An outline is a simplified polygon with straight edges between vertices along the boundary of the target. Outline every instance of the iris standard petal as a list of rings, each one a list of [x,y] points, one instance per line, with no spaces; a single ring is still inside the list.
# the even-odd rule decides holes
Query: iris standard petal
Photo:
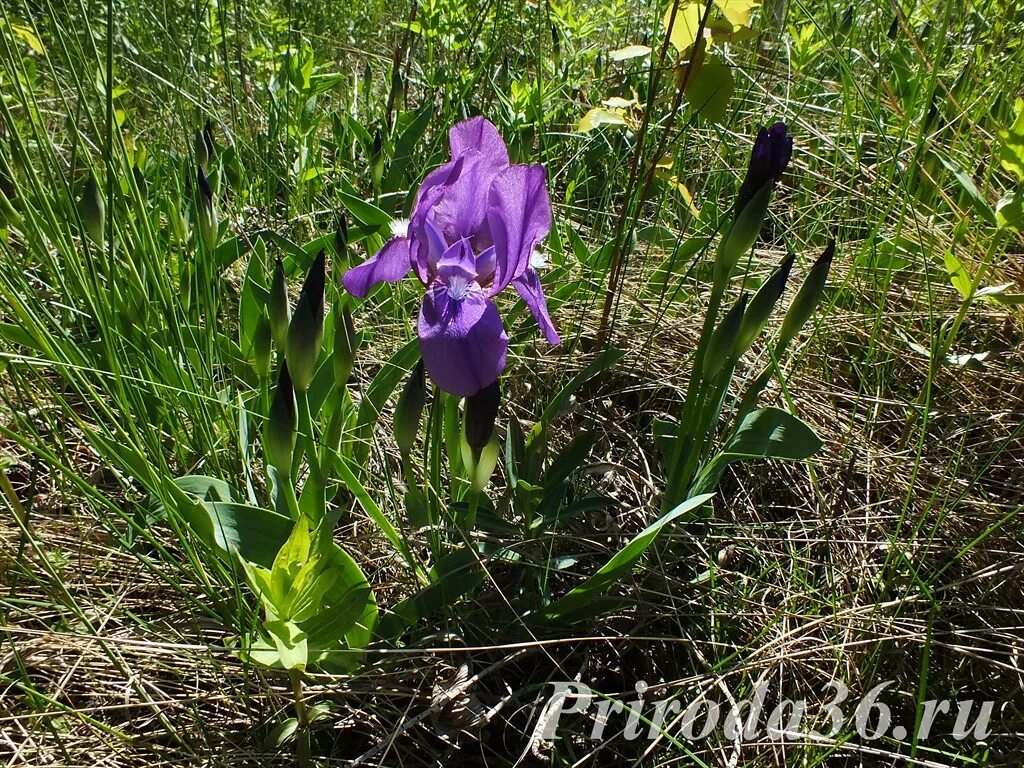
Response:
[[[492,244],[485,227],[488,207],[486,190],[490,189],[495,178],[509,166],[495,166],[477,150],[469,149],[460,159],[464,165],[457,179],[437,188],[441,193],[432,198],[431,213],[433,222],[443,234],[446,242],[451,243],[463,238],[470,238],[478,251]]]
[[[509,159],[507,147],[498,129],[489,121],[482,117],[478,116],[461,122],[450,128],[449,139],[453,159],[457,159],[471,149],[481,153],[492,164],[503,166],[509,166]]]
[[[460,301],[453,299],[443,285],[435,284],[426,292],[421,309],[418,326],[421,352],[427,371],[434,383],[443,390],[458,396],[468,397],[477,393],[494,382],[505,368],[507,353],[508,339],[496,306],[482,292],[476,291]]]
[[[514,165],[504,170],[495,177],[489,191],[487,219],[496,253],[495,278],[489,292],[492,296],[502,290],[514,280],[522,276],[528,267],[533,248],[549,233],[551,226],[551,210],[546,187],[546,171],[542,165]]]
[[[428,272],[432,274],[436,272],[437,264],[448,247],[443,234],[430,219],[429,215],[423,224],[423,232],[427,245],[427,256]]]
[[[475,267],[479,284],[483,286],[489,285],[493,277],[496,262],[494,245],[492,245],[479,254],[476,258],[476,263]]]
[[[559,345],[561,341],[559,335],[552,322],[548,311],[546,299],[541,284],[538,273],[532,267],[528,267],[522,276],[513,281],[512,285],[531,311],[549,344]]]
[[[382,282],[396,282],[404,278],[411,270],[410,255],[410,243],[407,237],[395,237],[388,241],[377,254],[361,264],[346,271],[342,279],[344,286],[349,293],[359,298],[365,298],[374,287]]]
[[[425,176],[418,189],[414,206],[414,210],[418,209],[421,202],[431,190],[453,182],[462,171],[462,162],[458,159],[454,159],[430,172]]]

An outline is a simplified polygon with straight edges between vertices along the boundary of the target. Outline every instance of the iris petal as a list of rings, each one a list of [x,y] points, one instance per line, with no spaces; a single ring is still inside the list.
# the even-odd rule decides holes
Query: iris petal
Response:
[[[456,395],[467,397],[477,393],[494,382],[506,366],[508,339],[496,306],[480,292],[471,293],[461,301],[453,299],[443,285],[435,284],[425,293],[418,324],[420,347],[426,369],[432,380],[441,389]]]
[[[342,278],[346,291],[359,298],[365,298],[374,287],[382,282],[396,282],[404,278],[411,269],[409,240],[404,237],[395,237],[388,241],[377,254],[356,267],[349,269]]]
[[[498,293],[516,279],[522,276],[528,267],[533,249],[549,232],[551,227],[551,210],[546,187],[546,171],[542,165],[514,165],[504,170],[495,178],[489,192],[487,216],[496,253],[495,278],[490,290],[491,295]]]
[[[449,133],[449,141],[453,158],[459,158],[468,151],[473,150],[480,153],[487,158],[492,164],[504,167],[509,165],[509,159],[507,147],[497,128],[489,121],[482,117],[478,116],[461,122],[452,127]]]
[[[548,342],[553,345],[559,345],[561,341],[559,335],[552,322],[548,311],[546,299],[541,284],[538,273],[530,266],[521,277],[513,281],[512,285],[529,308]]]

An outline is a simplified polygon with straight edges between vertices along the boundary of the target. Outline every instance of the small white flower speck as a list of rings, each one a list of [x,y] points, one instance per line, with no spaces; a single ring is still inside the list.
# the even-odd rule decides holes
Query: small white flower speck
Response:
[[[399,237],[403,237],[407,236],[410,222],[408,219],[393,219],[390,223],[390,230],[393,236]]]

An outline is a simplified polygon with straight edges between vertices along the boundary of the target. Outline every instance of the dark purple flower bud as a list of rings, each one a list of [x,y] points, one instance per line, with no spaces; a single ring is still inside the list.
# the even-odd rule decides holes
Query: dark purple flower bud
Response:
[[[263,437],[265,458],[268,464],[274,466],[280,476],[285,477],[290,475],[291,464],[296,441],[297,419],[297,406],[292,382],[286,361],[282,361],[278,383],[270,407]]]
[[[335,232],[334,243],[336,254],[339,258],[343,258],[346,254],[349,239],[348,226],[344,215],[339,215],[337,219],[337,227]]]
[[[420,359],[414,368],[400,396],[395,412],[394,432],[397,444],[404,458],[412,451],[419,430],[426,399],[426,385],[424,361]]]
[[[300,392],[306,392],[312,380],[323,337],[325,310],[325,302],[324,298],[326,277],[325,260],[325,251],[321,249],[310,268],[296,304],[288,329],[286,355],[295,389]]]
[[[204,143],[206,147],[208,158],[212,160],[215,156],[215,146],[213,138],[213,125],[212,120],[208,119],[204,126],[202,134]]]
[[[761,127],[755,141],[746,175],[738,193],[734,210],[734,217],[738,215],[760,189],[769,183],[777,183],[788,165],[792,154],[793,140],[787,133],[787,125],[780,121],[767,128]]]
[[[465,429],[466,441],[477,457],[490,440],[492,435],[500,403],[500,380],[495,380],[492,384],[484,388],[476,394],[466,398],[465,409]]]

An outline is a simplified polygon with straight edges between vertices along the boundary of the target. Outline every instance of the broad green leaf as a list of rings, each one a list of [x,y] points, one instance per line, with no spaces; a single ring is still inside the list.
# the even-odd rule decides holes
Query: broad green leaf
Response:
[[[951,160],[940,154],[933,154],[951,172],[958,183],[968,196],[976,210],[991,224],[996,224],[996,213],[976,185],[971,177]]]
[[[686,99],[692,110],[703,118],[712,122],[721,122],[725,116],[734,91],[734,80],[732,69],[717,54],[707,55],[703,64],[688,84],[685,93]]]
[[[1005,228],[1017,231],[1024,231],[1024,191],[1018,189],[1016,192],[1008,193],[996,204],[996,219],[997,225],[1000,229]]]
[[[805,422],[784,410],[773,407],[766,407],[753,412],[746,417],[723,447],[722,454],[737,459],[760,458],[799,460],[807,459],[821,448],[822,442]]]
[[[720,452],[712,458],[693,482],[693,492],[706,492],[714,489],[728,465],[737,461],[756,459],[804,460],[816,453],[823,444],[810,426],[797,417],[779,408],[767,407],[750,412],[732,434]]]
[[[552,488],[566,479],[583,464],[593,447],[595,436],[593,431],[584,431],[573,438],[563,451],[554,459],[544,475],[543,482],[546,489]]]
[[[392,219],[390,215],[376,206],[348,193],[339,190],[335,192],[347,210],[362,223],[372,227],[382,227],[388,224]]]
[[[603,566],[583,583],[542,610],[540,615],[543,619],[553,621],[566,621],[577,620],[592,614],[589,609],[592,603],[611,587],[628,576],[637,562],[667,525],[694,511],[710,500],[714,494],[706,493],[687,500],[649,525],[620,550]]]
[[[292,716],[274,727],[264,740],[264,748],[270,750],[275,750],[290,742],[293,738],[298,728],[298,720]]]
[[[369,602],[373,601],[372,589],[360,568],[353,558],[333,541],[328,540],[319,560],[317,574],[308,580],[292,603],[293,618],[307,635],[311,646],[318,649],[333,649],[364,614]]]
[[[291,669],[304,670],[308,662],[308,647],[306,635],[293,622],[278,620],[265,622],[264,626],[276,648],[280,665],[285,669]]]
[[[228,239],[218,245],[214,254],[214,258],[219,270],[223,271],[229,267],[248,251],[248,246],[236,236]]]
[[[944,263],[952,284],[961,295],[965,298],[969,298],[972,292],[973,284],[972,278],[961,261],[950,251],[945,252]]]
[[[236,552],[247,561],[267,568],[271,567],[278,552],[291,533],[292,522],[289,518],[267,509],[238,503],[209,501],[180,505],[177,510],[206,544],[226,554]]]
[[[1018,182],[1024,183],[1024,99],[1018,99],[1015,104],[1016,116],[1015,121],[1008,130],[1000,130],[998,134],[1001,144],[999,150],[999,159],[1004,169],[1016,175]]]
[[[310,545],[311,541],[308,516],[300,515],[284,545],[280,548],[274,560],[271,570],[271,596],[276,605],[281,609],[279,612],[291,618],[290,613],[286,614],[290,601],[289,593],[294,589],[299,589],[300,585],[295,583],[298,575],[310,559]]]
[[[0,323],[0,338],[11,344],[24,346],[33,351],[38,352],[43,352],[42,348],[28,330],[20,325],[12,323]]]
[[[44,47],[39,39],[29,27],[19,24],[11,24],[10,27],[14,33],[28,45],[37,55],[45,55]]]

